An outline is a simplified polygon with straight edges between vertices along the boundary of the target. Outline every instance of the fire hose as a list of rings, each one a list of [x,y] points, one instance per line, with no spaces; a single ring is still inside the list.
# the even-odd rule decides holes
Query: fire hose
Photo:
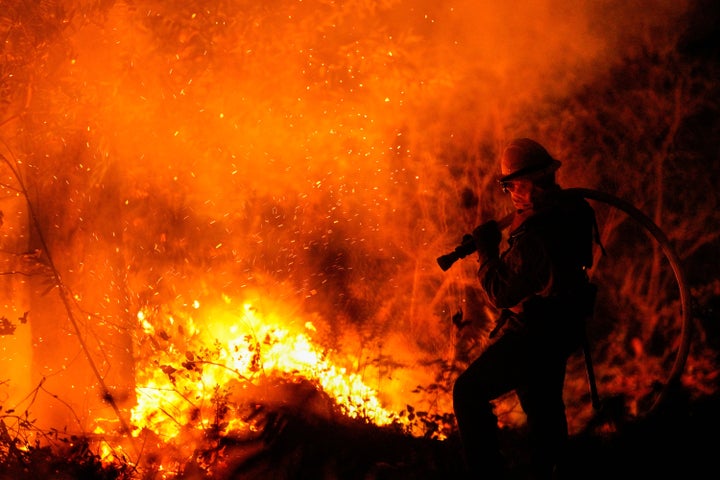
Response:
[[[684,273],[678,256],[664,232],[646,215],[631,204],[613,195],[592,189],[582,188],[567,188],[566,191],[580,195],[587,199],[605,203],[622,211],[640,224],[650,236],[654,238],[660,246],[673,271],[678,286],[681,305],[681,324],[680,341],[673,365],[666,381],[649,410],[652,411],[665,400],[668,391],[679,383],[686,362],[690,347],[692,322],[691,298]],[[473,243],[469,241],[464,241],[454,251],[436,258],[439,265],[445,272],[456,261],[472,253],[475,249]],[[589,345],[586,336],[584,340],[583,347],[593,407],[599,409],[600,403]],[[507,228],[511,222],[514,214],[512,213],[497,221],[501,229]]]

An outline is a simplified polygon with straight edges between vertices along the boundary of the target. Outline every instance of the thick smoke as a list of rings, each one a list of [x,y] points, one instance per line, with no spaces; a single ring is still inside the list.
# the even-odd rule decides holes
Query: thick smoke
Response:
[[[88,323],[98,314],[110,330],[128,331],[138,309],[148,305],[201,300],[212,302],[222,294],[266,304],[289,304],[301,315],[317,315],[328,346],[378,357],[391,350],[400,368],[391,385],[379,385],[389,396],[435,380],[436,371],[418,366],[435,358],[455,359],[450,317],[459,310],[473,311],[478,302],[472,288],[472,262],[443,275],[434,261],[478,222],[508,208],[491,190],[498,146],[509,138],[544,131],[531,123],[530,111],[546,109],[603,74],[648,35],[673,29],[686,3],[671,1],[636,2],[559,0],[476,2],[385,1],[173,2],[142,0],[106,2],[10,2],[1,24],[6,34],[6,71],[16,79],[2,103],[2,154],[22,167],[35,215],[63,276],[77,296]],[[41,347],[36,365],[46,376],[68,367],[66,359],[81,358],[78,347]],[[22,308],[57,319],[59,304],[43,309],[39,295]],[[50,326],[47,321],[34,321],[33,345]],[[112,343],[116,358],[129,353],[129,345]],[[28,249],[38,246],[38,236],[28,235]],[[71,339],[77,332],[65,325],[60,329]],[[539,138],[552,148],[558,137]],[[100,340],[99,350],[111,349]]]

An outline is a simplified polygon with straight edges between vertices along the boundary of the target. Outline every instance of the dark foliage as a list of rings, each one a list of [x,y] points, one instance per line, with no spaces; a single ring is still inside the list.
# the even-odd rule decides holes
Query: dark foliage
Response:
[[[443,441],[411,437],[394,427],[382,427],[343,417],[314,416],[300,410],[275,406],[271,409],[256,405],[256,415],[263,416],[262,429],[253,437],[223,437],[212,439],[174,474],[166,472],[164,477],[179,480],[226,480],[321,479],[344,480],[380,479],[395,480],[449,480],[464,478],[458,438],[452,437]],[[720,402],[717,395],[691,400],[684,389],[677,389],[661,406],[645,417],[628,419],[623,412],[622,403],[607,398],[587,429],[571,436],[567,461],[557,478],[590,480],[612,478],[701,478],[714,468],[714,456],[720,446],[716,433],[720,427]],[[121,480],[161,478],[159,472],[137,471],[128,464],[102,465],[99,456],[90,451],[88,438],[67,437],[54,448],[0,444],[2,456],[0,480],[60,479]],[[526,438],[524,428],[507,428],[500,431],[507,458],[508,480],[528,479],[528,464],[524,455]]]
[[[102,463],[100,456],[94,452],[88,438],[71,436],[64,438],[60,438],[51,446],[21,445],[16,441],[5,439],[0,443],[0,480],[21,480],[42,479],[65,480],[123,480],[133,478],[134,468],[127,464],[121,463],[107,465]]]

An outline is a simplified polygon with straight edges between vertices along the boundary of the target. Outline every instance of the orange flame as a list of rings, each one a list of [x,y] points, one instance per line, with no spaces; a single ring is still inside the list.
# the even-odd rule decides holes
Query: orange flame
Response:
[[[244,392],[259,386],[263,380],[272,377],[305,378],[332,397],[341,412],[350,417],[366,419],[382,426],[399,421],[398,415],[382,406],[375,389],[367,385],[360,375],[336,364],[312,342],[311,336],[315,328],[311,322],[305,322],[302,330],[289,327],[289,322],[263,315],[247,302],[238,314],[215,312],[210,317],[200,320],[195,317],[144,311],[137,313],[144,334],[139,346],[140,354],[146,357],[137,363],[144,367],[137,372],[137,405],[132,409],[131,420],[136,435],[148,429],[167,441],[174,441],[191,424],[197,429],[206,429],[217,420],[216,406],[219,395],[226,394],[242,399]],[[222,434],[242,432],[253,427],[236,417],[223,424]],[[194,314],[202,313],[199,303],[194,304]]]

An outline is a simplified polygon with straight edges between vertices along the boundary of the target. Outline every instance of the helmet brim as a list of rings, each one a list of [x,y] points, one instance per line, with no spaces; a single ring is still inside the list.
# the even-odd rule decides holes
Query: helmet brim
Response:
[[[552,159],[552,161],[548,164],[533,165],[516,171],[498,178],[498,182],[506,182],[515,179],[530,176],[537,176],[537,174],[543,175],[552,173],[558,170],[562,163],[556,159]]]

